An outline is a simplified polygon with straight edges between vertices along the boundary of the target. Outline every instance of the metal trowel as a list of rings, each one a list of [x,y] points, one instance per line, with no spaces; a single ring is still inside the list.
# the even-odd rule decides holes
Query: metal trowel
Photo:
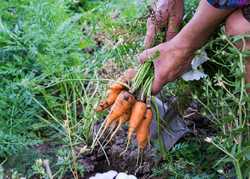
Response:
[[[158,98],[154,97],[151,102],[153,103],[152,106],[154,106],[153,109],[153,120],[150,129],[151,140],[159,139],[162,140],[163,143],[166,149],[171,149],[178,141],[181,138],[187,133],[190,131],[185,123],[183,119],[177,111],[167,103],[162,101]]]

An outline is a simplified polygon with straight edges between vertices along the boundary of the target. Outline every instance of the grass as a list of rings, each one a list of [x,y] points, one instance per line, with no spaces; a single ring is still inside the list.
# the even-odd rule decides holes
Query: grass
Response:
[[[145,26],[147,10],[147,3],[138,4],[137,1],[128,2],[124,0],[120,1],[76,1],[64,0],[60,1],[44,0],[5,0],[0,2],[0,146],[0,178],[7,174],[12,177],[33,176],[49,177],[43,167],[44,161],[48,159],[54,177],[59,178],[70,173],[76,178],[84,176],[85,168],[77,160],[78,156],[86,151],[88,146],[92,141],[93,124],[103,116],[95,113],[93,109],[99,99],[105,95],[106,84],[121,72],[129,67],[137,65],[135,55],[143,49],[142,43],[145,32]],[[204,137],[195,136],[184,139],[168,152],[157,145],[159,155],[164,156],[165,162],[160,166],[154,169],[153,175],[177,178],[215,178],[221,176],[229,177],[237,175],[239,179],[249,175],[249,96],[244,92],[245,86],[243,77],[245,52],[238,51],[233,44],[242,37],[228,39],[220,29],[204,48],[208,54],[210,61],[203,66],[209,77],[199,82],[191,82],[187,83],[179,80],[166,86],[167,95],[174,95],[186,102],[185,96],[191,96],[202,105],[202,114],[210,119],[213,123],[212,127],[216,130],[215,136],[210,136],[204,142]],[[185,1],[187,9],[185,22],[190,19],[197,4],[195,0]],[[42,154],[39,150],[39,146],[46,146],[48,151]],[[76,151],[76,147],[80,149],[80,153]]]
[[[136,23],[134,3],[129,4],[124,1],[120,4],[104,2],[85,2],[75,3],[71,1],[61,1],[55,2],[51,0],[13,1],[1,1],[0,26],[0,53],[1,59],[0,63],[1,87],[0,101],[1,105],[0,110],[1,115],[0,126],[0,153],[1,165],[12,174],[17,173],[21,176],[43,175],[40,159],[49,158],[51,167],[54,175],[60,178],[68,172],[72,173],[76,179],[85,169],[76,162],[77,154],[74,150],[76,146],[84,150],[85,146],[91,142],[93,125],[98,118],[93,109],[104,90],[107,83],[112,77],[102,78],[99,73],[102,66],[108,61],[112,61],[119,68],[125,70],[129,64],[136,62],[124,61],[125,58],[132,58],[133,51],[128,52],[131,47],[140,46],[132,39],[126,39],[127,43],[123,46],[126,37],[137,38],[138,32],[134,31],[129,35]],[[42,144],[55,146],[52,150],[52,156],[35,152],[30,156],[26,153]],[[119,21],[112,19],[109,8],[119,10],[123,13]],[[92,50],[94,54],[87,52],[88,47]],[[21,158],[21,162],[11,162]],[[126,9],[134,9],[129,11]]]
[[[0,155],[3,160],[7,159],[6,165],[8,166],[8,159],[19,155],[23,150],[27,150],[36,144],[56,143],[58,145],[65,145],[65,150],[70,151],[67,155],[71,162],[67,163],[67,167],[62,171],[60,166],[54,169],[58,170],[59,175],[63,175],[68,169],[75,170],[75,156],[72,150],[72,146],[78,143],[83,143],[87,144],[90,134],[91,126],[96,119],[94,114],[90,110],[94,104],[95,97],[87,96],[87,81],[82,79],[90,77],[83,73],[83,69],[87,68],[86,59],[83,54],[80,47],[80,39],[82,35],[81,28],[79,22],[82,15],[70,13],[68,9],[70,5],[70,1],[55,2],[53,1],[14,1],[3,1],[1,7],[1,77],[1,89],[3,90],[0,96],[1,100],[1,148]],[[82,111],[84,106],[85,113],[81,112],[77,113],[77,106]],[[33,164],[33,161],[26,160],[27,165]],[[25,169],[22,168],[17,172],[26,173]],[[90,71],[89,74],[94,74],[94,71]],[[95,85],[99,85],[98,81]]]

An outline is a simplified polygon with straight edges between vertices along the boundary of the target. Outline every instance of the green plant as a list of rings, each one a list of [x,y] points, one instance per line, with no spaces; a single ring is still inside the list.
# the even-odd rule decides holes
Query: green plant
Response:
[[[93,125],[97,118],[93,112],[98,96],[102,95],[104,85],[111,79],[104,79],[99,74],[99,70],[107,60],[113,58],[113,62],[117,64],[119,68],[125,69],[134,62],[123,60],[132,56],[136,50],[128,50],[138,46],[140,30],[134,31],[135,26],[143,27],[141,21],[136,20],[144,11],[138,10],[136,3],[123,1],[119,3],[104,1],[89,1],[76,3],[69,0],[56,1],[50,0],[15,0],[7,1],[0,1],[0,93],[0,161],[7,160],[6,164],[18,155],[31,168],[30,162],[26,155],[22,155],[22,150],[39,150],[39,145],[53,145],[51,159],[60,158],[57,146],[63,146],[67,155],[67,161],[59,164],[51,160],[51,167],[55,176],[62,176],[70,170],[76,178],[79,174],[83,175],[82,168],[77,162],[78,153],[74,152],[77,146],[86,145],[91,142]],[[15,166],[20,172],[28,176],[29,170],[25,170],[21,167]],[[117,19],[112,19],[112,15],[117,10],[121,13]],[[94,52],[93,56],[84,49],[92,48]],[[98,33],[104,33],[103,39],[99,40]],[[34,157],[41,158],[48,154],[42,154]],[[5,164],[5,170],[11,170]]]
[[[32,150],[36,149],[37,144],[46,144],[51,143],[64,144],[68,144],[69,139],[63,141],[61,137],[68,136],[67,130],[63,126],[65,115],[69,115],[67,111],[65,113],[65,103],[70,104],[70,116],[75,133],[74,137],[86,143],[91,135],[91,126],[94,119],[90,111],[95,102],[89,103],[94,97],[87,97],[87,93],[88,87],[83,79],[89,78],[83,74],[82,70],[88,66],[80,48],[80,38],[82,34],[79,22],[82,15],[68,11],[68,7],[69,1],[43,1],[39,0],[25,1],[16,1],[1,1],[0,5],[1,9],[0,16],[0,74],[1,80],[0,84],[1,88],[0,101],[0,160],[6,159],[10,160],[17,155],[21,154],[23,150]],[[26,163],[31,162],[27,159]],[[84,116],[82,110],[85,110]]]
[[[37,159],[33,165],[32,166],[33,174],[39,175],[40,176],[44,178],[47,178],[48,177],[42,163],[43,162],[42,159]]]
[[[244,51],[238,50],[235,45],[238,42],[242,40],[244,41],[244,37],[230,38],[224,35],[223,35],[206,44],[208,49],[217,45],[224,50],[216,50],[211,56],[211,62],[216,64],[220,67],[212,79],[208,78],[204,84],[203,88],[204,92],[203,99],[206,95],[206,99],[202,101],[196,97],[196,98],[204,107],[204,109],[211,119],[221,131],[221,134],[214,138],[210,139],[208,137],[207,141],[213,144],[217,148],[226,154],[227,158],[224,157],[220,162],[225,163],[225,161],[233,163],[237,177],[241,179],[248,176],[249,168],[244,166],[248,166],[250,161],[247,157],[249,150],[249,127],[247,126],[249,118],[249,96],[246,92],[246,88],[244,76],[245,70],[244,61],[244,57],[248,56],[249,53]]]

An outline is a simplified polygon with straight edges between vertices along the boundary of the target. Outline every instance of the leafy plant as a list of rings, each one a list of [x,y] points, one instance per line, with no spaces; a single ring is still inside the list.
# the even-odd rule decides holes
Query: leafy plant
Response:
[[[244,37],[229,38],[224,35],[210,42],[207,46],[209,48],[223,42],[223,46],[219,48],[224,50],[215,51],[211,57],[211,62],[216,64],[220,67],[212,79],[207,79],[203,87],[205,94],[207,94],[205,102],[198,100],[204,107],[204,109],[211,119],[222,132],[214,138],[206,140],[212,144],[227,155],[228,159],[224,158],[219,162],[226,161],[231,161],[234,165],[236,174],[238,178],[243,178],[248,176],[248,168],[242,167],[249,164],[250,161],[244,156],[249,152],[242,152],[249,150],[249,128],[247,125],[249,118],[249,95],[247,94],[244,76],[245,71],[244,58],[250,53],[238,50],[235,45],[240,40],[244,41]]]

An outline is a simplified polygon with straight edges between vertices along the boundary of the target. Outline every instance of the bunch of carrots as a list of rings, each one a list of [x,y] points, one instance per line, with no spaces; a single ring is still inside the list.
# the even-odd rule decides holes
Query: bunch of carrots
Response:
[[[108,128],[112,132],[108,141],[106,145],[110,142],[120,128],[123,124],[128,123],[129,128],[128,129],[127,146],[124,152],[128,149],[133,133],[135,133],[137,142],[138,143],[139,151],[143,151],[147,145],[149,141],[150,133],[150,126],[152,121],[153,115],[152,110],[150,105],[151,89],[154,74],[153,69],[153,60],[148,60],[143,64],[139,67],[138,71],[131,69],[126,70],[119,79],[108,87],[107,94],[105,99],[101,100],[96,108],[96,112],[101,112],[105,110],[110,108],[109,114],[107,116],[100,128],[93,143],[92,147],[94,147],[96,143],[103,135]]]

